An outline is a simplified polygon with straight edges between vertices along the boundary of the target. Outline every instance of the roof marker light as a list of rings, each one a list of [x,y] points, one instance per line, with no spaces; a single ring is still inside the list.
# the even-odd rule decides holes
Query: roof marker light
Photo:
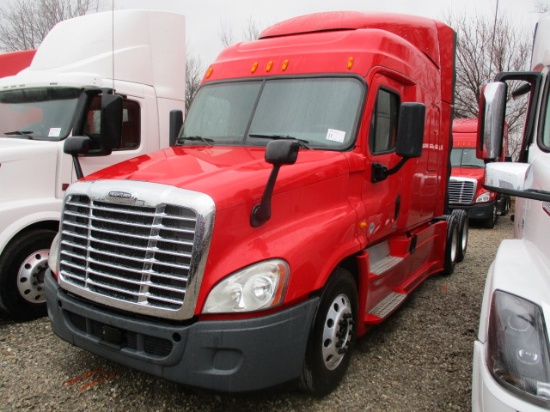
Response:
[[[211,66],[210,66],[207,71],[206,74],[206,78],[210,78],[211,74],[212,76],[213,71],[213,67]]]
[[[284,71],[288,68],[289,62],[288,60],[284,60],[282,66],[282,71]]]
[[[352,66],[353,68],[354,59],[353,57],[349,57],[347,65],[348,70],[351,70]]]
[[[258,66],[258,62],[254,62],[251,69],[251,73],[255,73],[256,69],[257,71]]]
[[[273,61],[269,61],[266,67],[266,72],[268,72],[272,69],[273,63]]]

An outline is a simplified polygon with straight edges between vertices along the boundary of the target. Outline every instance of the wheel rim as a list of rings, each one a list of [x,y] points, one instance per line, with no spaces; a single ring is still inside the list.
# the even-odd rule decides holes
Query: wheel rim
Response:
[[[48,265],[49,251],[48,249],[45,249],[36,251],[27,257],[20,266],[17,277],[17,286],[20,294],[27,302],[38,304],[46,301],[44,293],[44,275]]]
[[[452,235],[451,243],[450,258],[451,262],[455,262],[457,258],[458,235],[458,232],[455,225]]]
[[[467,220],[465,220],[462,230],[461,245],[461,249],[463,252],[466,251],[467,248],[468,238],[469,224]]]
[[[334,370],[342,361],[349,350],[353,335],[353,314],[351,304],[349,299],[345,294],[340,294],[335,298],[331,304],[326,317],[323,330],[322,353],[324,363],[327,369]]]

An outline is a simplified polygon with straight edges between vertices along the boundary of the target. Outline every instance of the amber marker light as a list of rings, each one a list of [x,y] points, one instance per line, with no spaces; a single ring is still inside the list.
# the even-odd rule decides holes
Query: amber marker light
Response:
[[[353,68],[354,59],[355,58],[351,57],[348,59],[347,66],[348,70],[351,70],[352,66]]]
[[[282,66],[282,71],[284,71],[288,68],[289,62],[288,60],[284,60]]]
[[[272,69],[273,65],[273,61],[269,61],[266,67],[266,72],[268,72]]]
[[[211,74],[212,76],[213,71],[213,67],[211,66],[210,66],[207,71],[206,74],[206,78],[210,78]]]
[[[256,69],[257,71],[258,66],[258,62],[254,62],[251,69],[251,73],[255,73]]]

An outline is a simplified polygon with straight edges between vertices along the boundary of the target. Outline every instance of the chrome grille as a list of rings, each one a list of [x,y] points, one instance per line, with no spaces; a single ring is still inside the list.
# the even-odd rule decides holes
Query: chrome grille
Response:
[[[143,194],[148,200],[108,198],[113,191],[98,195],[93,191],[98,188],[86,182],[72,185],[65,199],[61,223],[60,266],[60,283],[62,287],[72,292],[100,303],[146,314],[174,318],[187,318],[191,316],[205,260],[212,221],[186,204],[199,204],[199,210],[205,210],[213,215],[213,203],[205,208],[197,198],[203,201],[206,196],[179,189],[139,182],[138,187],[147,186]],[[186,307],[186,297],[192,281],[194,294]],[[72,190],[75,185],[88,186],[89,193]],[[123,186],[125,190],[136,189],[127,182]],[[173,204],[163,201],[171,198],[178,201]]]
[[[451,178],[449,182],[448,188],[449,198],[449,203],[452,204],[471,205],[474,201],[474,197],[476,189],[476,181],[472,179],[466,179],[462,180]]]

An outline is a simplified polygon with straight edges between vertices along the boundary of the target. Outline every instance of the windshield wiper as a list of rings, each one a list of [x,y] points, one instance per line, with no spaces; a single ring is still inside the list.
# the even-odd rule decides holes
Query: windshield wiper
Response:
[[[17,131],[4,132],[4,135],[8,136],[13,135],[24,136],[28,136],[33,133],[35,132],[31,130],[15,130]]]
[[[300,147],[307,149],[311,149],[308,144],[309,144],[309,141],[302,139],[297,138],[289,135],[278,135],[274,134],[270,135],[266,134],[250,134],[247,136],[254,138],[258,138],[274,140],[281,140],[288,139],[296,141],[300,143]]]
[[[180,137],[175,141],[179,144],[186,140],[193,141],[201,141],[207,145],[209,146],[213,146],[214,140],[209,138],[202,137],[202,136],[197,135],[195,136],[184,136]]]

